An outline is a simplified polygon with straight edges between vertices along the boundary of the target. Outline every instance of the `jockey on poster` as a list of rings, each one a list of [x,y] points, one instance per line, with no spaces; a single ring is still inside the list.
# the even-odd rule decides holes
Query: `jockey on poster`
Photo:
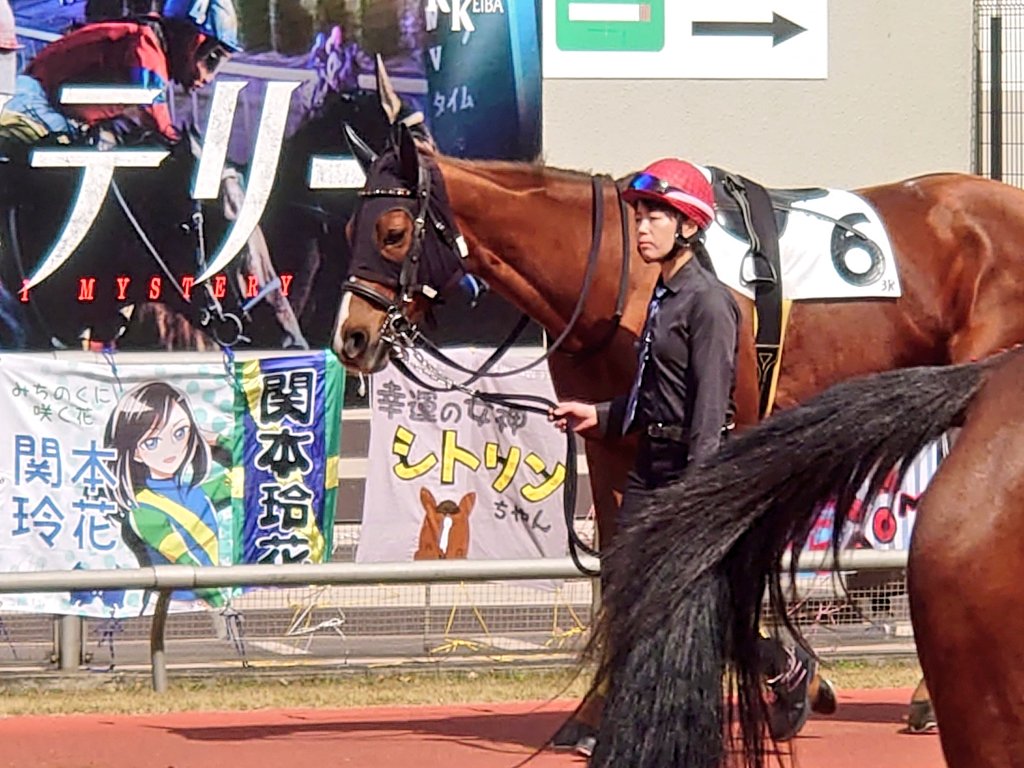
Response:
[[[173,81],[189,92],[211,83],[221,65],[241,49],[236,11],[231,0],[168,0],[161,13],[85,24],[43,48],[17,78],[15,95],[0,118],[0,134],[31,144],[50,136],[72,143],[83,137],[107,147],[124,141],[127,136],[141,130],[172,144],[180,137],[172,122],[170,90]],[[159,90],[151,105],[93,104],[61,104],[61,88],[66,85],[133,86]]]

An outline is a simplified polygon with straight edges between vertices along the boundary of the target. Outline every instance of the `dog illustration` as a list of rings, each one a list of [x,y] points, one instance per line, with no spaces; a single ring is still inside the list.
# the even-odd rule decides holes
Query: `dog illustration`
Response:
[[[420,498],[425,511],[425,515],[419,537],[419,546],[414,556],[414,560],[446,559],[464,559],[467,555],[470,539],[469,517],[476,501],[476,494],[472,492],[466,494],[457,505],[454,501],[446,500],[437,503],[429,490],[423,488],[420,492]]]

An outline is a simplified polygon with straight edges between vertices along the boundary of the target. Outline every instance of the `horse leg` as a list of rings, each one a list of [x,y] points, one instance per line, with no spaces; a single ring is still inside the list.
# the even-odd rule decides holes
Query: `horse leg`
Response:
[[[632,452],[623,445],[589,441],[585,445],[596,518],[598,546],[604,546],[611,541],[615,532],[617,515],[628,470],[633,461]],[[564,723],[552,739],[551,744],[556,749],[587,748],[586,739],[592,739],[600,723],[604,705],[604,696],[600,693],[588,693],[571,718]]]
[[[1012,609],[1019,601],[1024,566],[1019,554],[1024,548],[1024,436],[1019,425],[1019,388],[1013,380],[994,375],[978,398],[956,442],[923,496],[916,523],[908,563],[908,590],[918,652],[936,714],[944,756],[950,768],[1007,768],[1024,764],[1024,670],[1021,663],[1024,614]]]
[[[305,339],[297,316],[282,287],[269,292],[263,299],[271,306],[278,325],[286,337],[282,340],[285,347],[308,349],[308,344]],[[250,236],[246,250],[248,254],[246,262],[250,275],[256,276],[260,290],[278,277],[272,261],[266,241],[258,226]]]
[[[937,725],[931,700],[925,679],[922,677],[914,691],[911,697],[908,716],[908,730],[912,733],[930,733],[934,731]]]
[[[250,235],[245,250],[244,263],[250,275],[254,277],[261,289],[278,277],[262,230],[258,225]],[[272,309],[279,328],[284,335],[282,342],[285,347],[308,348],[297,317],[282,288],[268,292],[264,299]],[[235,221],[241,209],[245,194],[241,182],[241,174],[233,169],[225,169],[222,176],[222,203],[225,216],[229,221]],[[248,288],[242,276],[237,275],[241,291],[246,294]]]

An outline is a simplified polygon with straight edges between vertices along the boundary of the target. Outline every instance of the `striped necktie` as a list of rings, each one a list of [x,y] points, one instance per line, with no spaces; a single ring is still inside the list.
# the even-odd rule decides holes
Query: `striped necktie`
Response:
[[[642,339],[637,371],[632,386],[627,404],[626,412],[623,424],[623,434],[627,433],[631,427],[635,416],[638,403],[639,393],[646,365],[650,355],[651,348],[653,320],[659,309],[663,298],[667,292],[667,288],[659,283],[656,288],[648,307],[648,312],[641,339]]]

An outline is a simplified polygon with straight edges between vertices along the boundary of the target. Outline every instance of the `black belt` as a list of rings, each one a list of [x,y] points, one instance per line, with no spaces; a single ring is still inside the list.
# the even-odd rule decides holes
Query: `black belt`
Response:
[[[647,425],[645,431],[648,437],[659,439],[664,439],[679,442],[685,442],[687,438],[687,434],[683,426],[674,424],[665,424],[661,422],[656,422]]]

